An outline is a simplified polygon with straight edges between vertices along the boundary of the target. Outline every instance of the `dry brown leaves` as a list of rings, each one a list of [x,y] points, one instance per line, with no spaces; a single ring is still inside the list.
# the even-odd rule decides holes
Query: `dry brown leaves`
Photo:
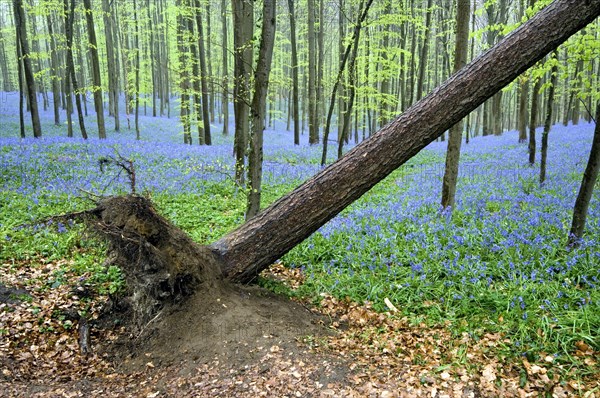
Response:
[[[56,314],[86,310],[90,318],[96,317],[104,298],[99,296],[85,302],[73,292],[73,287],[82,282],[70,274],[63,275],[64,283],[53,288],[47,288],[47,280],[63,263],[42,263],[20,267],[2,266],[1,283],[27,289],[33,298],[15,304],[0,303],[0,396],[15,397],[235,397],[454,397],[536,397],[542,395],[557,397],[580,396],[590,398],[599,397],[600,384],[598,380],[574,381],[559,380],[560,367],[551,356],[545,356],[539,364],[516,360],[504,361],[498,355],[499,346],[509,343],[504,336],[488,334],[476,339],[467,334],[453,337],[446,326],[429,327],[424,324],[413,324],[398,315],[394,303],[388,303],[391,313],[376,313],[368,303],[362,305],[323,294],[320,311],[332,319],[332,327],[337,331],[332,336],[316,339],[307,336],[299,340],[298,349],[287,349],[273,336],[255,349],[260,360],[241,369],[216,361],[202,364],[191,361],[166,367],[154,364],[150,356],[145,368],[133,373],[117,373],[107,357],[95,353],[86,357],[79,354],[75,321],[64,320]],[[304,279],[300,272],[277,265],[268,272],[292,288],[299,286]],[[576,355],[593,362],[597,355],[585,342],[578,342]],[[94,330],[92,342],[109,342],[116,337],[112,331]]]

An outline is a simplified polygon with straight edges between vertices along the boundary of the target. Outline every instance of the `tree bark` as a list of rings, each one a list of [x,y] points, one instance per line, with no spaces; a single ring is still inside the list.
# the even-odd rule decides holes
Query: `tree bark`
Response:
[[[234,87],[234,115],[235,121],[234,152],[236,160],[235,178],[237,183],[243,184],[245,180],[245,165],[246,149],[248,141],[249,130],[250,94],[250,74],[252,69],[253,53],[252,39],[254,22],[253,16],[254,12],[253,1],[241,0],[233,0],[232,3],[234,35],[234,74],[235,78]]]
[[[70,91],[75,95],[75,99],[77,110],[80,129],[83,138],[86,139],[88,138],[85,125],[81,100],[81,96],[78,90],[77,80],[75,71],[72,46],[73,48],[73,35],[75,0],[71,0],[70,5],[68,0],[64,0],[65,24],[65,29],[67,48],[67,73],[69,77],[71,89]]]
[[[539,177],[540,184],[544,184],[546,177],[546,166],[548,142],[548,136],[551,128],[554,103],[555,88],[557,83],[558,65],[558,55],[555,50],[551,59],[552,65],[551,71],[550,86],[548,89],[548,94],[546,115],[542,137],[540,168],[540,179]]]
[[[97,42],[92,11],[91,0],[84,0],[83,2],[86,13],[86,19],[90,48],[92,71],[93,88],[94,102],[97,119],[99,139],[106,139],[106,132],[104,118],[104,113],[102,89],[100,65],[99,63]]]
[[[298,61],[296,37],[296,21],[294,0],[288,0],[290,28],[291,54],[292,82],[292,107],[294,123],[294,145],[300,145],[300,134],[299,105],[300,107],[299,98],[299,89],[298,66]]]
[[[208,76],[206,62],[206,55],[204,43],[205,39],[204,38],[201,9],[200,4],[200,0],[195,0],[194,4],[196,13],[196,23],[198,31],[198,43],[200,74],[196,77],[200,79],[202,102],[202,113],[204,137],[204,142],[207,146],[212,144],[211,140],[210,123],[209,108],[210,102],[207,81]]]
[[[238,228],[210,246],[219,259],[225,277],[236,282],[247,282],[255,279],[260,271],[282,256],[425,147],[482,103],[583,27],[600,15],[600,0],[557,0],[507,36],[492,48],[455,74],[443,84],[369,139],[365,140],[332,165],[326,168]]]
[[[598,101],[595,114],[595,127],[593,140],[587,165],[583,175],[577,198],[574,206],[572,223],[568,239],[568,246],[574,247],[579,245],[584,232],[588,208],[600,168],[600,123],[600,103]]]
[[[56,40],[53,29],[53,24],[50,12],[47,13],[47,23],[50,46],[51,78],[51,83],[53,95],[54,119],[54,124],[58,126],[60,123],[60,97],[59,74],[59,65]]]
[[[228,78],[228,73],[229,69],[228,64],[228,37],[227,18],[226,14],[227,8],[227,4],[226,0],[221,0],[221,14],[222,36],[222,83],[221,106],[221,110],[223,117],[223,129],[222,134],[226,136],[229,134],[229,117]]]
[[[538,78],[534,85],[532,89],[531,98],[530,122],[529,125],[529,141],[528,146],[529,162],[530,166],[535,164],[536,142],[536,135],[538,107],[538,102],[539,92],[541,85],[541,79]]]
[[[37,103],[35,80],[32,67],[30,55],[29,44],[27,37],[26,19],[23,7],[22,0],[14,0],[13,7],[14,5],[15,25],[17,34],[18,46],[20,46],[20,53],[22,60],[27,91],[27,95],[29,102],[34,137],[38,138],[42,137],[42,132]]]
[[[276,13],[276,0],[264,0],[263,4],[261,41],[260,44],[254,81],[254,87],[253,98],[251,107],[252,125],[252,130],[250,138],[250,148],[248,174],[249,186],[248,203],[246,215],[246,220],[254,217],[260,210],[262,172],[263,150],[263,131],[265,127],[266,104],[273,51],[275,35]]]
[[[441,204],[444,209],[449,207],[453,208],[455,204],[456,187],[457,183],[459,169],[460,149],[464,124],[462,120],[451,128],[449,134],[444,176],[442,186],[442,193]],[[470,10],[470,0],[457,0],[457,13],[456,20],[457,24],[456,33],[455,48],[454,71],[459,71],[467,62],[468,45]]]
[[[309,144],[313,145],[319,143],[319,137],[317,113],[317,56],[315,34],[315,14],[316,10],[314,0],[308,0],[307,9],[308,15],[307,19],[308,29],[307,35],[308,45],[308,117],[309,139]]]

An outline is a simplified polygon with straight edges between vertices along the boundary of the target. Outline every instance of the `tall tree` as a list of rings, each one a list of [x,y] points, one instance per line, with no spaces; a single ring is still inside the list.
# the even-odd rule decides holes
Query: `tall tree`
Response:
[[[296,21],[294,0],[288,0],[288,5],[290,29],[291,55],[292,81],[292,108],[294,124],[294,145],[300,145],[300,130],[299,109],[300,105],[299,100],[299,86],[298,67],[299,69],[298,61],[296,37]]]
[[[461,143],[464,124],[462,120],[450,129],[446,158],[445,171],[442,186],[442,195],[441,204],[444,209],[449,208],[453,208],[455,204],[456,187],[458,176],[460,152]],[[467,63],[468,47],[470,10],[470,0],[457,0],[456,29],[456,34],[454,60],[454,72],[458,72]]]
[[[549,62],[552,64],[551,71],[550,85],[548,89],[548,96],[546,108],[546,115],[542,137],[540,168],[540,179],[539,177],[540,184],[544,184],[546,177],[546,171],[548,140],[548,136],[551,128],[554,103],[555,87],[557,82],[558,68],[558,52],[555,50]]]
[[[14,0],[13,5],[16,33],[17,45],[20,50],[20,56],[23,67],[24,75],[27,91],[27,95],[31,117],[34,137],[39,138],[42,136],[42,132],[36,96],[36,88],[34,75],[31,63],[31,59],[28,40],[26,22],[26,18],[23,6],[22,0]]]
[[[54,124],[58,126],[60,123],[60,98],[59,69],[58,51],[55,34],[53,28],[53,22],[50,9],[49,11],[48,9],[46,21],[48,30],[50,49],[51,82],[53,97],[54,119]]]
[[[600,102],[596,104],[595,119],[595,126],[592,144],[588,160],[574,206],[572,223],[568,238],[568,245],[572,247],[578,246],[584,233],[588,209],[600,168]]]
[[[314,0],[307,0],[307,9],[308,15],[307,19],[308,29],[307,35],[308,45],[308,115],[309,137],[309,144],[317,144],[319,141],[319,137],[317,113],[317,57],[315,33],[315,15],[316,9]]]
[[[245,180],[245,164],[246,150],[248,141],[249,129],[250,95],[250,74],[252,69],[253,51],[253,46],[252,39],[253,35],[254,19],[253,17],[254,11],[253,1],[243,0],[233,0],[232,3],[234,46],[234,107],[235,129],[234,144],[234,152],[236,160],[235,173],[235,179],[241,185]]]
[[[119,59],[116,46],[117,42],[114,37],[114,17],[112,16],[110,0],[102,0],[103,19],[104,23],[106,49],[108,76],[109,115],[113,115],[115,122],[115,131],[120,131],[119,100],[119,76],[120,72],[119,67]]]
[[[222,50],[222,77],[221,111],[223,116],[223,129],[222,134],[225,136],[229,134],[229,97],[228,92],[229,88],[228,75],[229,71],[228,62],[229,55],[228,54],[228,37],[227,14],[227,6],[228,2],[225,0],[221,0],[221,12],[222,40],[221,44]]]
[[[251,108],[252,116],[252,131],[250,139],[250,148],[248,174],[249,184],[248,204],[246,214],[246,219],[249,219],[257,215],[260,209],[263,153],[263,131],[265,127],[264,123],[266,114],[266,101],[268,90],[275,35],[276,15],[276,0],[264,0],[263,3],[261,38],[254,80],[254,87],[252,104]]]
[[[204,136],[204,143],[207,145],[211,145],[211,138],[210,123],[209,108],[210,104],[207,79],[208,79],[206,60],[206,55],[204,43],[205,42],[204,33],[200,3],[200,0],[195,0],[196,22],[198,33],[198,45],[200,69],[200,74],[198,77],[200,78],[202,99],[202,113]]]
[[[70,5],[68,0],[64,0],[65,30],[67,48],[66,49],[68,83],[70,83],[71,92],[75,95],[75,99],[77,110],[80,129],[83,138],[86,139],[88,138],[86,130],[82,107],[81,94],[78,87],[73,56],[73,31],[75,15],[75,0],[71,0]],[[68,116],[68,121],[71,119]]]
[[[188,29],[187,23],[185,18],[186,5],[185,0],[177,0],[176,4],[178,8],[177,21],[177,48],[179,59],[179,68],[180,74],[179,78],[180,98],[180,119],[183,126],[183,131],[184,144],[192,144],[191,134],[190,107],[190,72],[187,64],[189,55],[189,49],[187,45],[186,33]]]
[[[427,5],[424,30],[425,28],[423,41],[419,58],[419,73],[417,82],[416,95],[418,101],[424,94],[423,89],[424,85],[427,66],[428,55],[429,45],[429,40],[431,28],[431,22],[432,8],[433,4],[432,0],[427,0]]]
[[[98,47],[95,30],[91,0],[83,0],[86,17],[87,28],[90,46],[89,46],[92,69],[93,90],[95,111],[96,112],[99,138],[102,139],[106,138],[106,134],[104,118],[103,96],[102,91],[101,73],[98,54]]]

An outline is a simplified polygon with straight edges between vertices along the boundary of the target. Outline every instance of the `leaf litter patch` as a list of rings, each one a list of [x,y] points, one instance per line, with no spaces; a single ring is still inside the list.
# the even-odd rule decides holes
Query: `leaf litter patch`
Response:
[[[18,295],[22,300],[0,303],[0,392],[8,397],[106,397],[129,396],[139,397],[232,396],[343,397],[471,397],[487,396],[522,397],[545,395],[556,397],[578,396],[595,397],[600,386],[598,379],[568,380],[568,372],[548,356],[539,363],[531,363],[525,359],[503,359],[498,352],[510,341],[503,335],[487,334],[476,338],[466,333],[454,337],[446,327],[412,323],[394,311],[378,314],[368,303],[358,304],[323,294],[319,308],[287,300],[255,287],[226,292],[220,297],[195,295],[187,310],[163,314],[146,329],[142,340],[118,323],[110,326],[99,321],[108,297],[96,293],[84,298],[77,295],[83,277],[65,272],[65,261],[41,261],[18,266],[2,265],[1,285],[29,294]],[[293,288],[303,282],[302,273],[276,264],[263,274]],[[83,312],[90,320],[93,351],[83,356],[79,347],[76,315]],[[579,342],[578,353],[590,361],[597,359],[597,354],[585,342]],[[48,283],[59,269],[62,283]]]

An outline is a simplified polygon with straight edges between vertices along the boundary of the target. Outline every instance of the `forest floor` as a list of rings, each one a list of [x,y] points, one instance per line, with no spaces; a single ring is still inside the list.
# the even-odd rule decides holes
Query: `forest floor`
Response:
[[[215,297],[199,292],[178,310],[158,316],[133,335],[120,314],[102,315],[107,298],[88,290],[78,282],[81,278],[65,274],[60,285],[50,289],[44,287],[48,276],[62,264],[50,261],[42,268],[18,264],[18,272],[3,277],[0,293],[0,323],[12,340],[0,340],[0,396],[7,397],[241,397],[267,396],[290,397],[475,397],[582,396],[592,398],[600,385],[597,379],[564,381],[540,364],[531,364],[525,359],[501,360],[498,351],[504,336],[488,334],[479,339],[466,334],[454,337],[445,326],[432,327],[414,323],[394,315],[395,307],[386,313],[375,312],[368,303],[362,305],[324,295],[319,307],[290,300],[257,287],[234,287]],[[87,355],[80,354],[77,323],[68,314],[83,299],[88,300],[93,352]],[[275,264],[263,275],[294,290],[303,282],[302,272]],[[548,356],[548,366],[554,360]]]

